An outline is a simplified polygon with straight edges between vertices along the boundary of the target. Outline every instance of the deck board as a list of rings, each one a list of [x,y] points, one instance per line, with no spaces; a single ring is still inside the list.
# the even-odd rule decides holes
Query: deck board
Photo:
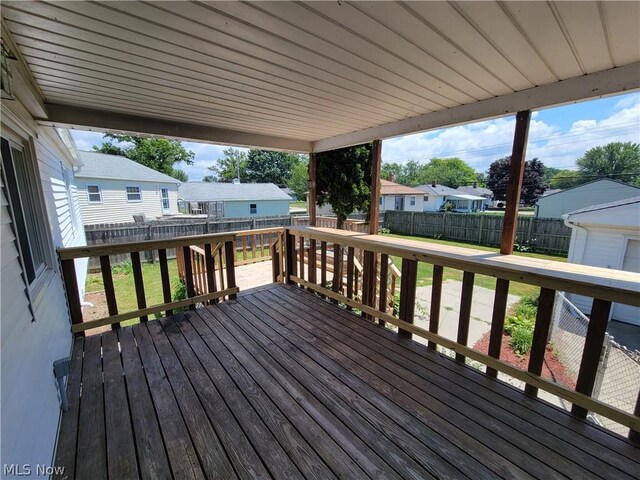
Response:
[[[625,440],[398,335],[299,288],[279,285],[242,293],[238,299],[76,340],[68,389],[70,409],[63,415],[56,464],[67,467],[64,478],[318,478],[595,478],[640,479],[640,448]]]

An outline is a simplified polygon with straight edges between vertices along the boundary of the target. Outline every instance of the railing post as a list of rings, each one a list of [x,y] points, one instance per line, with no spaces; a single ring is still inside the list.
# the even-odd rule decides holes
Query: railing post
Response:
[[[417,260],[412,260],[403,258],[402,263],[402,270],[400,295],[399,318],[404,321],[413,324],[414,320],[418,264]],[[412,333],[400,328],[398,332],[401,337],[412,338]]]
[[[235,268],[234,256],[235,244],[235,234],[233,239],[225,242],[224,248],[225,248],[226,273],[227,279],[227,288],[232,288],[236,287]],[[236,299],[237,295],[233,293],[229,295],[229,299]]]
[[[444,268],[439,265],[433,265],[433,273],[432,290],[429,323],[429,331],[438,335],[439,330],[440,310],[441,304],[442,288]],[[432,341],[428,341],[428,348],[435,351],[436,349],[436,344]]]
[[[186,288],[187,299],[188,298],[195,296],[195,292],[193,272],[192,263],[191,251],[189,246],[182,247],[184,266],[185,278],[184,280]],[[189,305],[189,309],[195,310],[195,305]]]
[[[161,279],[163,294],[163,299],[165,303],[170,303],[172,299],[170,282],[170,278],[168,269],[167,256],[166,249],[158,249],[158,255],[160,267]],[[166,315],[169,316],[173,314],[173,312],[171,309],[166,311]]]
[[[295,253],[295,236],[288,232],[290,231],[285,229],[285,245],[286,267],[286,279],[285,283],[294,284],[294,283],[291,279],[291,275],[297,276]]]
[[[117,315],[118,311],[112,274],[111,270],[110,259],[108,255],[100,256],[100,263],[101,273],[108,309],[109,316]],[[119,323],[112,324],[112,329],[116,329],[120,327]]]
[[[490,334],[488,350],[488,355],[494,358],[500,359],[503,332],[507,306],[510,281],[498,278],[496,284]],[[497,379],[497,370],[487,366],[487,375]]]
[[[61,260],[61,269],[68,301],[70,314],[72,325],[83,323],[83,318],[80,297],[78,289],[77,277],[75,267],[74,259],[67,259],[65,260]]]
[[[388,282],[389,258],[387,254],[381,254],[380,259],[380,288],[379,305],[378,309],[382,312],[387,313],[388,309],[388,293],[389,295]],[[378,319],[378,325],[385,327],[385,321]]]
[[[461,298],[459,320],[457,338],[457,343],[466,346],[468,342],[468,338],[473,294],[473,290],[475,275],[474,273],[465,271],[463,274],[463,278]],[[465,362],[465,356],[457,353],[455,357],[457,361]]]
[[[278,240],[271,246],[272,268],[272,277],[273,283],[277,283],[279,281],[281,273],[280,270],[281,263],[278,248]]]
[[[589,322],[582,358],[575,390],[586,395],[591,396],[595,382],[607,325],[612,302],[598,299],[594,299]],[[572,407],[572,413],[583,418],[586,418],[588,411],[584,408],[574,404]]]
[[[533,336],[531,351],[528,367],[528,371],[533,374],[539,376],[541,375],[552,317],[555,298],[555,290],[542,288],[540,293]],[[525,388],[525,393],[532,395],[537,395],[538,388],[526,383]]]
[[[631,441],[635,442],[640,444],[640,431],[632,429],[630,429],[628,437]],[[638,394],[633,414],[636,416],[640,417],[640,392],[639,390]]]
[[[141,262],[140,257],[140,253],[136,251],[137,252],[131,252],[130,257],[131,257],[133,274],[137,301],[138,309],[146,308],[146,301]],[[140,321],[144,322],[148,320],[148,315],[144,315],[140,317]]]
[[[205,255],[205,268],[207,288],[207,293],[212,293],[217,291],[215,277],[215,268],[211,245],[209,242],[204,245]],[[211,303],[217,303],[217,299],[214,299]]]

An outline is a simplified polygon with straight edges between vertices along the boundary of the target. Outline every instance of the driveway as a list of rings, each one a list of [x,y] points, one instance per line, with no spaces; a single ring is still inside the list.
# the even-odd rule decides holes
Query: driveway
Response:
[[[468,342],[468,346],[473,346],[484,334],[490,330],[493,305],[495,291],[490,289],[474,286]],[[458,322],[460,309],[460,303],[462,288],[462,282],[451,280],[443,282],[440,316],[439,334],[447,338],[455,341],[457,337]],[[429,322],[429,313],[431,302],[431,286],[427,287],[418,287],[416,291],[417,302],[414,323],[423,328],[428,328]],[[520,296],[509,295],[507,303],[508,308],[519,300]],[[415,335],[416,341],[426,342]]]

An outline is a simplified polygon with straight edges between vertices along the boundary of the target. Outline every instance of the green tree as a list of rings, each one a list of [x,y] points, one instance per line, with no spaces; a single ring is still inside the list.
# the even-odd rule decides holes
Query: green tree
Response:
[[[581,158],[576,161],[580,174],[592,180],[599,178],[611,178],[625,182],[632,183],[636,183],[640,178],[640,144],[629,142],[613,142],[606,145],[592,148],[587,151]]]
[[[234,178],[239,178],[240,181],[247,181],[248,179],[246,171],[248,158],[246,152],[235,148],[230,147],[223,150],[223,157],[216,160],[216,164],[207,168],[213,174],[204,176],[203,181],[208,182],[219,182],[228,183],[232,182]]]
[[[460,186],[471,185],[476,181],[476,174],[475,170],[460,158],[455,157],[453,158],[432,158],[424,170],[421,174],[421,183],[429,184],[433,182],[453,188]]]
[[[287,185],[293,192],[296,196],[298,200],[302,200],[306,201],[308,189],[308,162],[302,161],[293,167],[291,176]]]
[[[550,188],[555,189],[565,189],[574,187],[585,183],[589,181],[588,177],[586,178],[577,171],[567,170],[562,170],[556,169],[557,173],[552,177],[549,183]]]
[[[405,171],[404,166],[398,163],[383,163],[381,167],[381,178],[386,180],[390,179],[390,176],[393,175],[394,179],[393,181],[399,183],[403,180]]]
[[[527,204],[531,204],[545,192],[545,185],[543,181],[545,168],[543,164],[536,157],[533,160],[525,162],[525,168],[521,193],[521,202]],[[509,181],[509,170],[511,161],[511,157],[507,156],[493,162],[490,166],[488,173],[487,188],[493,192],[495,200],[506,200],[507,188]]]
[[[329,204],[336,215],[338,228],[342,228],[347,216],[356,211],[362,211],[368,216],[370,209],[370,196],[372,149],[371,143],[357,146],[349,147],[317,154],[317,171],[316,178],[317,202],[318,206]]]
[[[155,170],[185,182],[189,179],[183,170],[175,168],[175,164],[184,163],[188,165],[193,165],[194,152],[186,150],[179,141],[156,138],[146,138],[128,135],[105,134],[103,139],[114,140],[125,145],[116,145],[110,141],[106,141],[99,147],[93,146],[94,150],[103,153],[123,156]]]
[[[246,171],[247,175],[247,181],[255,183],[273,183],[282,187],[287,185],[292,173],[293,167],[302,161],[301,156],[293,153],[265,150],[251,149],[248,154]]]

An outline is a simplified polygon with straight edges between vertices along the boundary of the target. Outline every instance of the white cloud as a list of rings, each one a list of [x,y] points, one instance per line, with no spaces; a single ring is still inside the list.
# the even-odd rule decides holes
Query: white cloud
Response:
[[[433,157],[460,157],[478,171],[486,171],[493,160],[511,154],[515,119],[511,117],[503,118],[385,140],[383,144],[383,161],[405,163],[412,158],[424,164]],[[601,120],[583,119],[574,122],[566,132],[558,126],[537,119],[537,111],[532,116],[527,153],[527,158],[537,157],[547,165],[559,168],[572,168],[579,157],[590,148],[613,141],[640,142],[640,95],[631,95],[616,103],[613,114]]]

